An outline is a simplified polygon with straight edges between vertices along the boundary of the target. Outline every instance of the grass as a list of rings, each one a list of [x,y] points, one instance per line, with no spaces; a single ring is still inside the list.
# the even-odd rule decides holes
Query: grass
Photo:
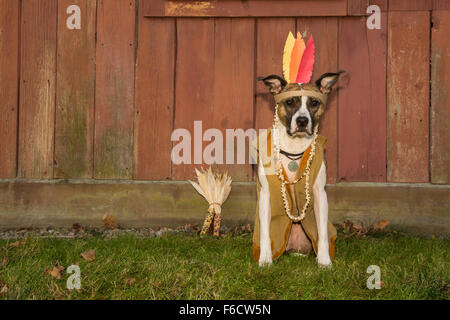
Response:
[[[346,238],[342,235],[338,238],[336,259],[331,270],[318,268],[314,256],[300,257],[285,254],[271,267],[259,268],[251,258],[251,234],[214,239],[209,237],[202,239],[192,234],[167,235],[143,239],[133,236],[123,236],[107,240],[97,236],[89,239],[56,239],[28,238],[26,242],[17,247],[12,247],[13,240],[0,240],[0,263],[5,256],[9,261],[0,268],[0,289],[6,285],[9,289],[1,295],[0,299],[449,299],[449,241],[445,239],[426,239],[405,234],[392,233],[370,235],[363,238],[354,236]],[[80,291],[66,289],[66,282],[69,275],[63,272],[60,281],[44,273],[44,269],[52,268],[58,260],[65,268],[73,264],[80,265],[82,286]],[[368,265],[377,265],[381,268],[382,288],[378,290],[367,290],[366,281],[369,276],[366,272]],[[89,262],[84,260],[79,254],[90,249],[96,249],[96,260]]]

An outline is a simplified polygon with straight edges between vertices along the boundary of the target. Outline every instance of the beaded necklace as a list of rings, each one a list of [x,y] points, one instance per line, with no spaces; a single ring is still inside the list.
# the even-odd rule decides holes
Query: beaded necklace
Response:
[[[288,182],[285,178],[283,173],[280,152],[279,129],[279,124],[280,120],[278,114],[279,106],[280,105],[276,104],[274,120],[273,126],[274,136],[274,146],[276,158],[276,172],[279,179],[281,183],[281,192],[286,215],[294,222],[298,222],[304,219],[306,215],[306,211],[311,202],[310,187],[310,172],[311,164],[315,154],[316,145],[316,141],[318,136],[318,124],[314,130],[314,135],[309,156],[304,173],[293,182]],[[300,181],[305,176],[305,183],[306,201],[301,213],[299,216],[292,216],[286,193],[286,184],[293,185]]]

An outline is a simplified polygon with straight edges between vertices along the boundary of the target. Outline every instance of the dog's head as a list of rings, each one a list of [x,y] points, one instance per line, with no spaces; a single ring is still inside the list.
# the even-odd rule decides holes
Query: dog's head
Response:
[[[331,92],[333,87],[337,82],[340,75],[345,71],[340,71],[336,73],[327,73],[323,75],[313,84],[288,84],[283,78],[276,75],[271,75],[264,78],[258,78],[259,81],[263,81],[265,85],[269,87],[270,93],[274,95],[279,105],[279,116],[280,120],[287,130],[288,136],[309,136],[313,135],[314,128],[319,121],[324,112],[327,98]]]

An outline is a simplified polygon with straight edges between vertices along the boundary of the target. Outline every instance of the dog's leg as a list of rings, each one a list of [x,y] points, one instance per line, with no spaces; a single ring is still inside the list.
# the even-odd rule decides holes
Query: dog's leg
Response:
[[[259,266],[270,265],[272,264],[272,256],[270,234],[271,206],[270,208],[270,196],[269,187],[267,179],[265,175],[264,168],[261,161],[258,167],[258,175],[261,187],[259,198],[259,208],[260,236],[260,249]]]
[[[328,224],[328,206],[327,195],[325,190],[326,180],[326,168],[323,162],[319,172],[315,183],[313,187],[314,203],[314,209],[318,232],[318,246],[317,259],[319,266],[326,267],[331,266],[332,263],[329,254]]]

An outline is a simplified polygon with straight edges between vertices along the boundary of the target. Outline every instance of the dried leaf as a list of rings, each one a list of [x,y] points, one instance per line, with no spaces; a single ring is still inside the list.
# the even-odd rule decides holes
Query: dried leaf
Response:
[[[353,223],[352,229],[354,232],[355,230],[358,235],[366,235],[368,233],[369,229],[365,227],[363,223],[355,223],[354,225]]]
[[[0,296],[7,294],[9,289],[7,285],[8,284],[3,283],[5,284],[1,284],[0,282]]]
[[[44,273],[48,273],[51,276],[59,280],[60,278],[61,280],[61,272],[64,271],[65,268],[58,262],[56,262],[55,266],[51,269],[46,269],[45,268]]]
[[[117,223],[112,215],[111,217],[108,213],[104,214],[104,215],[102,219],[103,223],[103,228],[109,229],[113,229],[116,228],[117,224]]]
[[[374,224],[373,227],[374,230],[382,230],[386,228],[390,223],[390,222],[391,221],[386,219]]]
[[[26,242],[26,239],[25,238],[20,240],[16,242],[15,242],[10,245],[12,247],[18,247]]]
[[[83,226],[82,228],[81,224],[77,223],[74,223],[72,227],[73,230],[74,228],[74,231],[79,232],[83,230]]]
[[[93,249],[91,250],[90,250],[86,252],[80,254],[80,256],[84,258],[87,261],[91,261],[95,260],[96,251]]]
[[[1,267],[5,266],[8,262],[9,261],[8,258],[4,257],[0,262],[0,267]]]
[[[131,286],[134,285],[135,281],[136,283],[136,279],[137,278],[134,277],[126,279],[126,284],[127,286]]]

